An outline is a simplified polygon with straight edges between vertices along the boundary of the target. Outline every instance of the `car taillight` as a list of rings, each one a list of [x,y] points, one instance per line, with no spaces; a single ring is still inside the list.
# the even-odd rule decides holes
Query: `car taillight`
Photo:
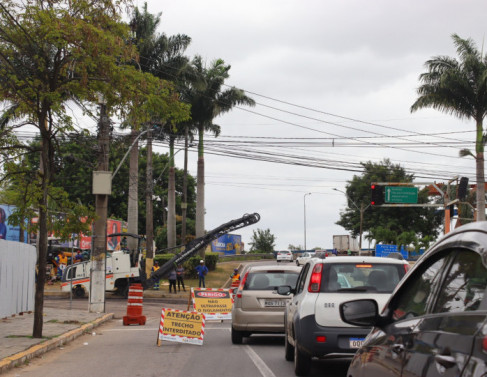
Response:
[[[484,337],[482,341],[482,351],[487,353],[487,335],[484,335]]]
[[[240,283],[237,293],[237,297],[240,298],[242,297],[242,291],[246,282],[249,272],[247,271]]]
[[[325,343],[326,341],[326,336],[316,336],[316,342],[321,343]]]
[[[404,267],[406,274],[408,271],[411,267],[409,264],[410,263],[406,264],[404,264]]]
[[[316,264],[313,269],[308,288],[308,292],[320,292],[321,284],[322,273],[323,265],[321,264]]]

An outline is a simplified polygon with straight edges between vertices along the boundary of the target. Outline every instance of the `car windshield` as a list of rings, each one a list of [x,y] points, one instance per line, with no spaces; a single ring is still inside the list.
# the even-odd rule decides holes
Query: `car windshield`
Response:
[[[405,267],[401,264],[395,264],[353,263],[341,263],[339,264],[325,264],[323,271],[321,289],[322,292],[344,292],[348,291],[361,292],[370,292],[391,293],[405,273]]]
[[[268,271],[260,271],[250,272],[245,283],[244,290],[275,290],[279,286],[283,285],[295,287],[299,272],[298,271],[278,270],[270,270]]]

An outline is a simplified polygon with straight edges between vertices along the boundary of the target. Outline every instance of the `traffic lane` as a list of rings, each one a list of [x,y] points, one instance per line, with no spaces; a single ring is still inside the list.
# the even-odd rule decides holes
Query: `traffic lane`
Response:
[[[273,372],[275,376],[295,376],[294,369],[294,363],[285,360],[284,341],[284,335],[252,335],[251,337],[245,338],[242,345],[234,346],[237,347],[248,346],[256,353]],[[337,359],[323,360],[313,359],[311,370],[309,376],[345,377],[350,363],[350,358],[342,359]]]

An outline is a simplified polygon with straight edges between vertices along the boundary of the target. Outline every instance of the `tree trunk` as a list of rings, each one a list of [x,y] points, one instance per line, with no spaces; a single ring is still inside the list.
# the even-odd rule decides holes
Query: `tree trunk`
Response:
[[[199,132],[198,158],[197,169],[197,187],[196,210],[195,232],[197,238],[203,236],[205,233],[205,226],[204,222],[205,218],[205,192],[204,194],[205,186],[204,162],[203,135],[204,131],[200,129]],[[200,255],[203,259],[205,255],[205,250],[201,249],[199,252]]]
[[[186,245],[186,230],[187,208],[187,174],[188,152],[188,126],[185,129],[185,138],[184,161],[183,185],[182,201],[181,205],[182,215],[181,238],[181,243]]]
[[[477,221],[485,221],[486,218],[485,213],[485,183],[484,160],[483,123],[482,120],[478,120],[476,124],[476,129],[477,133],[476,138],[476,168],[477,188],[476,192],[477,210]]]
[[[169,164],[168,191],[168,208],[167,231],[167,236],[168,248],[175,247],[176,245],[176,216],[175,183],[174,158],[174,137],[170,137],[169,144],[170,151],[169,160]]]
[[[40,168],[39,175],[42,194],[38,203],[39,210],[38,226],[39,224],[38,239],[37,276],[35,290],[33,334],[33,338],[42,338],[43,326],[43,308],[44,290],[46,278],[47,252],[47,238],[48,234],[47,225],[47,216],[48,190],[51,171],[50,169],[51,155],[51,145],[50,136],[47,124],[47,114],[43,114],[39,119],[39,124],[44,126],[44,129],[40,128],[42,142],[41,143],[41,149]]]
[[[138,135],[138,131],[134,130],[132,131],[131,146],[134,142],[130,155],[129,182],[128,202],[127,229],[130,234],[131,233],[138,234],[138,140],[135,141]],[[128,247],[131,252],[136,252],[138,246],[136,238],[128,237],[127,241]]]
[[[484,155],[483,151],[477,154],[476,159],[477,191],[476,189],[477,212],[477,221],[485,221],[486,218],[485,213],[485,184],[484,161]]]

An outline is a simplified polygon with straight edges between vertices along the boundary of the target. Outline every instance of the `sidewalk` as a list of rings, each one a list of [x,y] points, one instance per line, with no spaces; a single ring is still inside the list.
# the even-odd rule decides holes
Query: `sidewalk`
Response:
[[[0,320],[0,374],[8,370],[50,350],[63,345],[86,332],[91,332],[94,328],[107,321],[113,318],[113,313],[90,313],[85,310],[71,310],[48,308],[44,308],[43,312],[44,316],[43,323],[43,339],[35,339],[31,337],[33,329],[34,313],[26,313],[6,318]]]

